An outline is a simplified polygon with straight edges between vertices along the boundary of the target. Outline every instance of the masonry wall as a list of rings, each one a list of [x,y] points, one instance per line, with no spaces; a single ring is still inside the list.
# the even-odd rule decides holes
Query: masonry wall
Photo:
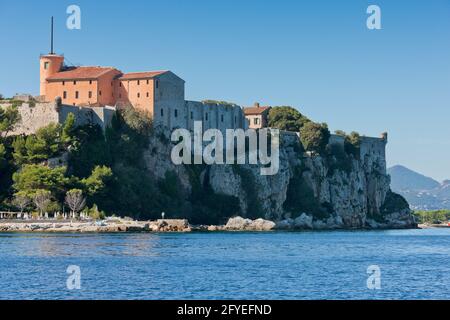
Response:
[[[57,123],[62,124],[70,113],[75,114],[76,125],[95,124],[99,125],[103,130],[110,125],[113,116],[116,110],[114,107],[97,107],[87,108],[60,104],[59,106],[56,102],[45,102],[41,103],[36,103],[33,107],[28,103],[24,103],[20,106],[18,108],[22,120],[10,134],[11,135],[17,135],[24,134],[26,135],[33,134],[40,128],[48,125],[51,123]],[[7,107],[10,103],[2,103],[0,107]]]

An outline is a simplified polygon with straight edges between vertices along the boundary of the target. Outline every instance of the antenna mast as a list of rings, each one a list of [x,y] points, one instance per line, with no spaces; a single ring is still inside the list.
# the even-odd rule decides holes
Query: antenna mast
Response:
[[[53,41],[54,41],[53,38],[53,25],[54,21],[53,21],[54,19],[52,15],[51,20],[51,49],[50,54],[54,54]]]

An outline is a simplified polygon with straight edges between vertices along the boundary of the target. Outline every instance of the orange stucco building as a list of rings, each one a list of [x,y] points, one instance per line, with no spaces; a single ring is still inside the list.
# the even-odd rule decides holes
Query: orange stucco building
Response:
[[[76,67],[68,67],[64,65],[64,57],[56,54],[49,54],[40,56],[40,94],[45,101],[52,101],[57,97],[61,97],[63,104],[81,106],[114,106],[125,107],[130,105],[138,109],[148,112],[153,116],[156,114],[155,110],[160,105],[165,106],[174,101],[184,101],[184,80],[169,71],[159,71],[128,73],[123,73],[114,67],[88,67],[84,66]]]

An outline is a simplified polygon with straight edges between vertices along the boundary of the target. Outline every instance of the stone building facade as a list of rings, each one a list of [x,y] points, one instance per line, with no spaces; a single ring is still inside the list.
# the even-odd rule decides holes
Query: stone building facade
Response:
[[[119,108],[126,108],[131,106],[147,113],[152,117],[156,125],[162,125],[170,129],[179,128],[193,129],[193,121],[202,121],[204,129],[215,128],[223,129],[228,128],[246,128],[246,121],[240,106],[221,103],[205,103],[185,100],[185,81],[170,71],[158,71],[123,73],[119,70],[112,67],[65,67],[63,56],[54,54],[40,56],[40,100],[50,102],[61,97],[62,104],[75,106],[92,108],[109,106]]]

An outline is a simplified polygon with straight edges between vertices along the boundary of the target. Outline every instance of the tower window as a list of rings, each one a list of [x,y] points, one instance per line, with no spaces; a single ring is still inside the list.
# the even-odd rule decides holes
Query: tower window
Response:
[[[147,78],[146,82],[147,86],[149,84],[149,80]]]
[[[206,113],[205,116],[205,120],[208,121],[208,113]]]
[[[156,80],[156,88],[159,88],[159,80]]]
[[[102,95],[102,91],[100,90],[99,92],[99,96],[101,96]]]
[[[75,81],[73,81],[73,83],[75,86],[77,82]]]
[[[225,116],[221,115],[221,122],[224,122],[224,117]]]
[[[137,97],[140,98],[140,93],[137,93]]]
[[[138,80],[137,83],[137,85],[140,85],[140,80]]]
[[[190,114],[190,118],[192,121],[193,117],[193,111],[191,111]]]
[[[92,84],[92,80],[90,80],[89,82],[90,86]]]
[[[161,117],[165,116],[164,115],[164,111],[165,110],[161,109]]]
[[[65,85],[65,81],[62,81],[62,85],[64,86]]]
[[[92,98],[92,91],[89,91],[88,93],[88,97],[91,98]]]
[[[77,90],[75,93],[75,99],[78,99],[79,97],[79,93]]]
[[[147,91],[146,96],[147,97],[149,97],[149,93]]]
[[[63,99],[66,99],[67,97],[67,93],[65,90],[63,93]]]
[[[46,69],[47,70],[49,66],[49,62],[44,62],[44,69]]]
[[[174,111],[175,117],[178,117],[178,111],[176,108]]]
[[[119,86],[120,87],[122,87],[122,83],[120,81]]]

